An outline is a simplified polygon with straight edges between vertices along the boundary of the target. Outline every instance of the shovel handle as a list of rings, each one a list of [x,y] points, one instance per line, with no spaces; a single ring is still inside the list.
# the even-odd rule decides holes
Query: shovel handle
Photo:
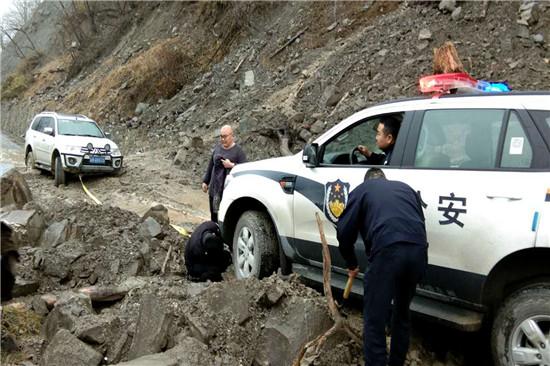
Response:
[[[351,292],[354,276],[348,276],[348,278],[344,291],[343,295],[343,299],[348,299]]]

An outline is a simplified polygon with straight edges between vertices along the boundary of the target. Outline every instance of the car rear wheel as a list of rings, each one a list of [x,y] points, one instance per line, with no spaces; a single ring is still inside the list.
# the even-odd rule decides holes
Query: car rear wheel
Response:
[[[550,366],[550,289],[547,284],[540,284],[523,289],[508,298],[498,311],[493,325],[492,338],[492,345],[493,357],[496,365],[506,366],[531,365]]]
[[[233,239],[233,260],[236,277],[240,279],[244,278],[253,277],[262,278],[269,275],[275,271],[279,262],[278,243],[274,227],[272,222],[268,215],[264,212],[258,211],[246,211],[241,216],[237,224]]]
[[[57,188],[60,185],[66,185],[66,174],[63,168],[60,155],[55,157],[54,168],[54,183]]]

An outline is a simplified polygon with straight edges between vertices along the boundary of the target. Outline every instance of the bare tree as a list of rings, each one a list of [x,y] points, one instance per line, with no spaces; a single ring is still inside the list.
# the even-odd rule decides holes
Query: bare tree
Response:
[[[30,20],[33,12],[39,4],[39,0],[14,0],[12,4],[12,9],[2,17],[0,27],[2,41],[1,42],[2,49],[10,43],[12,43],[16,50],[16,54],[21,58],[25,56],[22,50],[25,47],[16,43],[13,36],[20,31],[26,38],[30,45],[29,48],[39,53],[29,36],[24,30],[25,27]]]

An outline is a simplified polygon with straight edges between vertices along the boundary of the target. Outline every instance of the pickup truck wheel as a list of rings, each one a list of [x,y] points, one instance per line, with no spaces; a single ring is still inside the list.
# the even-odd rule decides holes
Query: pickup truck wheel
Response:
[[[508,298],[498,311],[493,325],[492,336],[492,348],[495,365],[507,366],[526,365],[533,365],[550,366],[550,289],[548,285],[540,284],[523,289]]]
[[[57,188],[60,185],[66,185],[66,175],[62,165],[61,159],[60,155],[55,157],[54,168],[54,183]]]
[[[275,271],[279,262],[278,245],[274,227],[269,217],[265,212],[255,211],[246,211],[240,217],[235,230],[233,241],[233,260],[236,277],[240,279],[252,277],[262,278],[269,275]]]

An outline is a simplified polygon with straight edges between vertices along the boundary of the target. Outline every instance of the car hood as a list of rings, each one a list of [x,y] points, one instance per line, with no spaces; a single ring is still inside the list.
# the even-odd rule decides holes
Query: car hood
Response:
[[[294,171],[303,164],[301,161],[301,152],[295,155],[273,158],[250,162],[236,165],[231,171],[231,174],[247,171],[261,170],[282,171],[289,172],[289,173]]]
[[[98,147],[103,148],[107,144],[111,145],[111,149],[118,148],[118,146],[111,140],[107,138],[102,138],[83,136],[71,136],[59,135],[56,137],[58,146],[74,146],[85,147],[90,142],[94,147]]]

